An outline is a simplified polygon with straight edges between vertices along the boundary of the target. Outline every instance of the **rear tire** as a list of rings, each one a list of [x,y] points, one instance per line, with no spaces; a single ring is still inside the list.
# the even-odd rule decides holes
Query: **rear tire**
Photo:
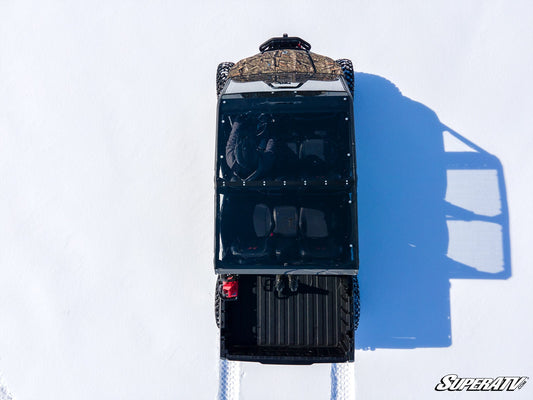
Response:
[[[222,300],[220,294],[222,281],[220,275],[217,278],[215,290],[215,298],[214,305],[215,317],[215,321],[217,326],[220,330],[221,322],[221,310]]]
[[[354,274],[353,279],[353,311],[354,330],[355,332],[358,328],[360,315],[360,297],[358,280],[358,276]]]
[[[336,62],[342,69],[344,76],[349,88],[350,93],[354,96],[354,71],[352,62],[348,59],[338,59],[340,60],[336,60]]]
[[[230,62],[223,62],[218,65],[217,69],[216,80],[216,86],[217,96],[220,96],[225,85],[227,81],[229,72],[230,70],[234,65],[234,63]]]

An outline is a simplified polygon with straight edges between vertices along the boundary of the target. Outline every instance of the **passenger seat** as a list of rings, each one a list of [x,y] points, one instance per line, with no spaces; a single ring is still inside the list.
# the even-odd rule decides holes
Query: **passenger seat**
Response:
[[[320,139],[307,139],[300,144],[299,155],[302,171],[309,177],[322,177],[327,175],[328,164],[327,162],[326,151],[327,141]]]
[[[331,258],[335,258],[341,255],[342,249],[331,236],[328,227],[327,217],[325,212],[319,209],[302,207],[300,210],[299,223],[302,239],[300,249],[300,254],[304,260]]]
[[[255,259],[262,259],[270,257],[269,244],[269,238],[272,228],[272,217],[270,208],[266,205],[261,203],[255,206],[253,211],[252,220],[248,224],[252,221],[253,228],[253,234],[249,228],[248,230],[249,234],[242,235],[245,237],[239,237],[231,247],[231,251],[233,255],[244,260]]]
[[[274,223],[275,227],[273,231],[275,235],[275,253],[278,261],[293,260],[297,253],[298,211],[296,207],[292,206],[276,206],[273,210]]]

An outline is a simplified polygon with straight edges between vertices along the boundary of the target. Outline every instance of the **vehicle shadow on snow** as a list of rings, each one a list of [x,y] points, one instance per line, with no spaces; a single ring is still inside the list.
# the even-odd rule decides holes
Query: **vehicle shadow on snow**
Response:
[[[402,95],[394,84],[379,76],[357,73],[355,93],[356,141],[357,146],[359,235],[360,257],[361,318],[356,337],[356,349],[446,347],[451,345],[450,279],[508,279],[511,275],[509,222],[503,169],[498,159],[440,122],[436,114],[425,106]]]

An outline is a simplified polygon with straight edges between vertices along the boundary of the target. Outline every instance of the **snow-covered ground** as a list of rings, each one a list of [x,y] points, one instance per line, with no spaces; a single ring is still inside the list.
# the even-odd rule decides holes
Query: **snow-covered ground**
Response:
[[[455,373],[462,377],[533,376],[531,317],[533,265],[531,261],[533,156],[532,122],[533,6],[528,1],[359,1],[297,2],[32,1],[3,1],[0,10],[0,399],[213,399],[218,391],[218,338],[213,316],[213,169],[216,97],[214,75],[218,61],[235,61],[255,53],[262,41],[285,32],[305,38],[316,52],[336,58],[352,58],[358,72],[356,105],[360,204],[362,314],[354,368],[356,399],[486,397],[475,393],[435,393],[434,388],[444,375]],[[326,398],[330,397],[330,365],[285,366],[241,365],[241,399]],[[493,398],[533,398],[531,382],[515,393],[491,393]]]

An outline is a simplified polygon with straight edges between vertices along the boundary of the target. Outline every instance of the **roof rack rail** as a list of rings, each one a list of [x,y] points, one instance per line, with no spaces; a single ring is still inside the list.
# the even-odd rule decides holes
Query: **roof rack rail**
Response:
[[[298,37],[290,37],[284,32],[283,37],[275,37],[268,40],[260,45],[259,49],[261,53],[271,50],[288,49],[299,49],[307,51],[311,50],[311,45],[306,41]]]

